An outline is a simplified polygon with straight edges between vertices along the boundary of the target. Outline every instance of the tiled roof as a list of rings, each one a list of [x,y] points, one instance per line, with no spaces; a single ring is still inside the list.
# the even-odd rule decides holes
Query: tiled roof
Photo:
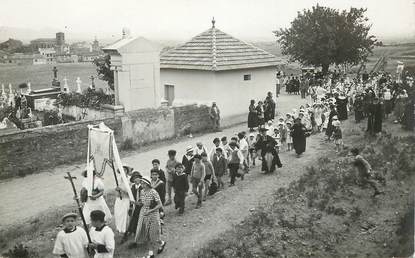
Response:
[[[282,63],[277,57],[261,49],[250,44],[237,39],[221,31],[213,26],[212,28],[198,35],[182,45],[162,53],[160,59],[160,68],[182,69],[207,70],[216,71],[251,68],[277,66]]]

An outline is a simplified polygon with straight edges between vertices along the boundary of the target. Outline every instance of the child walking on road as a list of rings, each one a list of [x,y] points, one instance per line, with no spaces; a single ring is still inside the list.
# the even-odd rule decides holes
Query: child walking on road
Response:
[[[196,154],[194,157],[194,162],[191,173],[192,191],[197,197],[197,201],[196,208],[200,208],[202,204],[204,182],[203,182],[206,175],[205,168],[205,167],[201,160],[202,159],[200,155]]]

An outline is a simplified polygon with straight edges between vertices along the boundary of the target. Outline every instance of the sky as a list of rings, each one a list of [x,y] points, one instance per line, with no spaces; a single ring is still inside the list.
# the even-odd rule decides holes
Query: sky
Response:
[[[177,40],[186,40],[210,28],[212,17],[216,19],[216,27],[234,36],[247,40],[275,40],[272,31],[281,28],[288,27],[299,11],[317,4],[338,9],[348,9],[352,6],[368,8],[367,15],[373,25],[371,33],[379,37],[415,37],[415,0],[248,0],[104,0],[0,0],[0,26],[14,27],[37,30],[48,29],[60,30],[69,35],[74,34],[102,38],[119,38],[123,27],[128,28],[133,36],[142,36],[152,39]]]

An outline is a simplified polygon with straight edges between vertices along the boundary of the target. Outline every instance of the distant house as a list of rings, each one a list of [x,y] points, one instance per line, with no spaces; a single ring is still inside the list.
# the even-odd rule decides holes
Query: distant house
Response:
[[[24,65],[32,65],[47,64],[47,58],[40,54],[29,54],[15,53],[15,54],[7,56],[5,59],[5,63],[11,64]]]
[[[92,62],[96,59],[100,57],[102,54],[102,52],[87,52],[89,53],[84,53],[79,55],[79,59],[78,57],[79,62]]]
[[[71,54],[60,54],[55,56],[57,64],[58,63],[77,63],[79,58],[77,55]]]
[[[56,63],[56,59],[55,56],[56,52],[54,48],[39,48],[38,50],[39,54],[43,56],[46,60],[47,63],[50,64]]]
[[[38,49],[53,48],[54,48],[57,46],[56,39],[54,38],[40,38],[38,39],[37,39],[30,41],[30,44],[33,50],[34,51],[38,51]]]
[[[160,59],[160,70],[161,92],[164,92],[164,97],[170,105],[179,105],[191,103],[205,103],[209,105],[215,100],[222,112],[222,117],[231,117],[246,114],[251,99],[260,100],[264,99],[268,91],[275,92],[275,75],[277,67],[283,63],[273,55],[259,48],[235,38],[217,29],[212,20],[212,28],[196,36],[186,43],[162,53]]]

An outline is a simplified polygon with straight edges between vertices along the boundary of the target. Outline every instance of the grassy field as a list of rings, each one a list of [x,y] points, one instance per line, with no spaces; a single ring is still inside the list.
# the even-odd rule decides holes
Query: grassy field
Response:
[[[53,66],[56,66],[58,70],[58,78],[63,86],[64,77],[68,78],[68,85],[71,90],[76,90],[76,80],[79,76],[82,82],[82,87],[85,88],[89,86],[91,82],[90,77],[92,75],[97,78],[97,74],[95,65],[91,63],[71,63],[67,64],[27,65],[8,65],[0,64],[0,84],[4,84],[7,89],[9,83],[11,83],[14,88],[17,88],[19,84],[26,82],[31,82],[32,89],[39,89],[52,86],[51,85],[53,77],[53,71],[52,73]],[[103,81],[96,78],[95,81],[96,87],[102,88],[106,87],[106,82]]]

